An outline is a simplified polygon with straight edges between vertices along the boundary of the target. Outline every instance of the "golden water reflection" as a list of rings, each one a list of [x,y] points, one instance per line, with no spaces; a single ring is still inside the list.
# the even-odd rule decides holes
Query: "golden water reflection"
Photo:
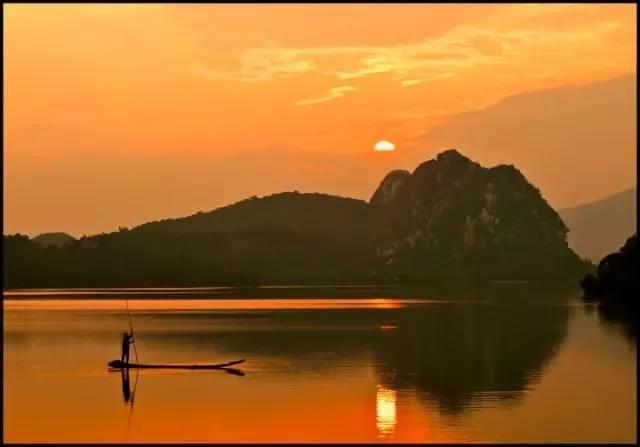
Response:
[[[258,310],[311,309],[315,310],[328,309],[396,309],[412,305],[424,305],[444,302],[439,300],[384,298],[364,298],[337,298],[333,299],[319,298],[289,299],[265,299],[257,298],[235,299],[182,299],[178,300],[158,299],[133,299],[128,302],[129,309],[133,311],[170,310],[190,311],[195,310]],[[4,310],[89,310],[93,311],[104,310],[123,310],[125,306],[123,299],[10,299],[4,298],[3,303]]]
[[[122,383],[121,373],[109,373],[106,362],[118,355],[121,331],[130,325],[123,300],[5,300],[3,304],[4,386],[4,440],[8,442],[160,442],[164,443],[347,442],[637,442],[636,345],[599,323],[596,314],[555,304],[551,297],[545,302],[485,305],[472,300],[467,303],[424,305],[397,298],[398,308],[378,308],[390,302],[364,298],[291,299],[129,300],[143,361],[175,363],[224,361],[246,357],[245,378],[215,371],[143,371]],[[135,407],[123,404],[135,396]]]
[[[385,387],[378,384],[376,395],[376,424],[379,436],[380,437],[387,437],[393,435],[394,433],[397,421],[396,416],[396,391]]]

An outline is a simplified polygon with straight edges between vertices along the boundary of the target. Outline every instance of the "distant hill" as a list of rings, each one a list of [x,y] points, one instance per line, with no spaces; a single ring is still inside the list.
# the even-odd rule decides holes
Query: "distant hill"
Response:
[[[606,255],[619,249],[630,235],[636,232],[637,188],[632,188],[604,198],[594,202],[571,208],[564,209],[559,211],[561,217],[570,230],[568,240],[570,247],[580,255],[589,259],[596,264]]]
[[[60,232],[51,233],[44,233],[37,236],[31,240],[36,243],[46,247],[51,245],[59,247],[77,240],[68,234]]]
[[[531,182],[547,194],[551,203],[585,203],[590,200],[594,191],[621,191],[634,184],[637,173],[637,74],[632,74],[598,82],[572,86],[568,85],[512,95],[486,108],[449,117],[442,125],[433,128],[424,136],[427,147],[440,147],[444,145],[463,148],[466,155],[489,165],[502,163],[515,164]],[[581,186],[560,188],[562,178],[568,184],[579,182]],[[588,114],[580,113],[578,119],[576,113],[588,109]]]
[[[260,198],[253,197],[222,208],[181,218],[147,223],[131,229],[85,237],[62,246],[45,248],[23,235],[4,236],[4,283],[6,288],[33,287],[183,286],[285,284],[359,284],[430,281],[442,277],[476,277],[496,279],[580,276],[587,267],[568,247],[566,240],[567,229],[556,213],[515,167],[503,165],[485,169],[454,150],[449,150],[422,164],[414,172],[394,171],[384,179],[370,202],[322,194],[282,193]]]

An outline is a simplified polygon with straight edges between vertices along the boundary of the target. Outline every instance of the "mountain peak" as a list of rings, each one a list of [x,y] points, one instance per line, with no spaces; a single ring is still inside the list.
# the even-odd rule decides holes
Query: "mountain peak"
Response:
[[[437,161],[446,163],[452,161],[466,161],[470,162],[471,160],[462,154],[457,150],[453,148],[444,151],[436,155],[436,159]]]
[[[544,199],[537,188],[529,183],[523,174],[513,165],[501,165],[489,168],[471,160],[455,149],[449,149],[440,153],[433,159],[421,163],[411,174],[392,172],[387,175],[371,199],[371,203],[382,207],[388,214],[394,235],[379,250],[383,263],[391,268],[415,268],[415,260],[418,256],[430,271],[446,265],[459,267],[473,259],[492,257],[504,269],[503,274],[521,274],[530,268],[533,272],[540,265],[579,265],[579,260],[566,244],[567,228],[557,214]],[[510,265],[509,258],[518,259],[520,266]],[[528,252],[524,259],[519,253]]]

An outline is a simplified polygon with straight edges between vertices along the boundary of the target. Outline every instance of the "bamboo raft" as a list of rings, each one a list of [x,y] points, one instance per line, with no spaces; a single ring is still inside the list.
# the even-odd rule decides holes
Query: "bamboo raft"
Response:
[[[202,370],[209,370],[224,369],[228,367],[243,363],[246,359],[241,359],[224,363],[214,364],[194,364],[190,365],[170,364],[149,364],[127,363],[120,360],[113,360],[108,363],[108,367],[116,369],[179,369]]]

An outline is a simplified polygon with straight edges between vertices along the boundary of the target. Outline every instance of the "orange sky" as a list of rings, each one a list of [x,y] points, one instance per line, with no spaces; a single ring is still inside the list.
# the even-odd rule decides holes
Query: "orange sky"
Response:
[[[446,141],[425,139],[436,126],[448,126],[461,113],[489,108],[512,95],[558,87],[581,86],[636,73],[635,5],[174,5],[41,5],[4,5],[4,163],[5,234],[19,232],[33,235],[47,231],[65,231],[77,236],[211,209],[251,196],[288,190],[315,191],[368,199],[386,171],[398,168],[411,168],[459,141],[448,132]],[[498,154],[468,138],[458,149],[480,163],[510,162],[521,168],[554,207],[562,207],[596,199],[635,184],[635,87],[623,96],[634,102],[615,119],[624,124],[615,148],[577,148],[553,138],[554,150],[543,161],[535,160],[530,146],[510,143],[510,151]],[[567,163],[552,154],[562,152],[586,163],[582,178],[564,178],[544,169],[544,165]],[[598,107],[581,107],[571,115],[577,129],[590,128]],[[374,153],[371,146],[382,138],[398,145],[394,153]],[[531,141],[527,127],[535,118],[509,129],[521,141]],[[615,182],[584,181],[604,166]],[[538,113],[545,114],[550,105],[541,105]]]

